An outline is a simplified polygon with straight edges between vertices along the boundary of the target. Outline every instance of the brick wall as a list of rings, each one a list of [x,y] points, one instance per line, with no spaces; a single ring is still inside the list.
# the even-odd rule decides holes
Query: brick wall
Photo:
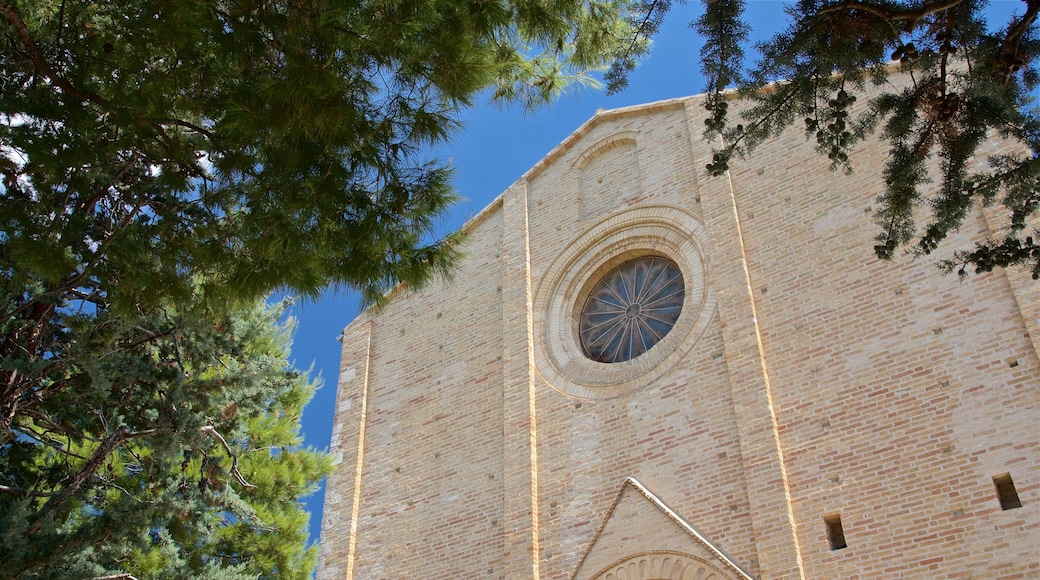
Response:
[[[364,314],[346,330],[333,450],[341,460],[328,485],[319,578],[570,578],[628,476],[636,479],[755,578],[965,578],[1040,577],[1040,367],[1037,348],[1039,285],[1016,272],[997,271],[962,281],[939,274],[931,260],[876,262],[870,213],[887,150],[872,141],[855,154],[856,174],[832,174],[798,130],[764,145],[748,161],[735,163],[728,178],[705,178],[701,172],[712,151],[700,138],[704,112],[695,97],[597,114],[469,224],[465,258],[452,283],[415,294],[400,290],[385,310]],[[600,255],[659,251],[704,274],[697,291],[704,295],[669,348],[678,354],[620,363],[615,384],[581,356],[553,346],[573,335],[571,312]],[[964,246],[991,233],[998,216],[974,213],[949,246]],[[1024,507],[1002,511],[992,478],[1010,472]],[[823,517],[840,516],[848,548],[832,551]],[[626,218],[647,220],[635,242],[605,227]],[[631,534],[659,533],[658,517],[630,518]],[[690,225],[679,235],[670,223]]]

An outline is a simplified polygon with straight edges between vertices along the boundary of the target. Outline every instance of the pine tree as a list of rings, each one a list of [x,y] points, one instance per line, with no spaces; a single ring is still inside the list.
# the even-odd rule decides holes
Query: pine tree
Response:
[[[0,437],[9,443],[33,406],[70,389],[68,337],[78,331],[69,324],[120,324],[139,316],[153,318],[165,310],[222,309],[254,301],[281,287],[311,297],[330,285],[353,287],[374,303],[398,283],[417,288],[455,262],[457,235],[438,237],[434,222],[455,199],[447,164],[428,155],[460,128],[460,112],[481,97],[536,107],[621,54],[646,50],[628,21],[629,0],[491,1],[479,0],[293,0],[70,2],[63,0],[0,0]],[[151,335],[127,331],[127,344],[146,343]]]
[[[331,283],[356,287],[371,301],[399,282],[417,285],[452,264],[454,238],[434,239],[433,222],[454,199],[446,164],[427,158],[430,145],[445,142],[459,127],[459,112],[481,96],[537,107],[575,81],[592,81],[589,73],[633,47],[625,0],[543,2],[431,0],[340,2],[334,0],[197,2],[148,0],[113,3],[74,3],[61,0],[0,0],[0,181],[1,266],[19,280],[7,287],[23,312],[40,304],[38,296],[82,292],[101,305],[129,309],[167,297],[184,298],[200,285],[203,293],[252,299],[282,285],[310,295]],[[31,279],[41,287],[28,290],[20,279]]]
[[[970,270],[983,273],[997,267],[1022,266],[1031,270],[1034,279],[1040,278],[1040,118],[1037,107],[1040,0],[1022,0],[1022,10],[994,33],[986,20],[987,0],[799,0],[788,5],[789,23],[784,31],[757,46],[761,58],[752,66],[747,65],[744,51],[750,30],[743,19],[745,0],[704,0],[704,13],[692,25],[702,38],[701,64],[706,81],[706,139],[723,139],[706,171],[715,177],[725,172],[734,155],[747,156],[761,143],[793,125],[801,125],[834,170],[852,171],[854,146],[878,128],[891,147],[884,174],[884,189],[878,193],[875,218],[880,230],[874,252],[882,259],[891,259],[902,249],[916,255],[928,255],[961,223],[975,203],[1004,205],[1008,216],[1002,236],[962,251],[939,265],[963,276]],[[1024,145],[1022,152],[989,158],[986,169],[972,170],[968,165],[988,138],[1013,138]],[[643,12],[651,15],[638,22],[644,35],[652,35],[671,4],[670,0],[644,0]],[[856,91],[870,85],[885,87],[860,115],[850,114]],[[737,95],[752,102],[734,123],[728,113],[730,99]],[[911,84],[895,91],[885,82],[893,71],[910,73]],[[623,89],[625,66],[612,69],[610,90]],[[926,224],[915,223],[915,213],[923,208],[931,214]]]
[[[449,167],[428,153],[459,130],[460,113],[480,97],[535,108],[621,54],[641,53],[647,45],[629,23],[630,0],[486,2],[482,0],[293,0],[70,2],[62,0],[0,0],[0,541],[4,547],[0,577],[94,577],[130,572],[144,577],[307,577],[315,556],[304,548],[304,518],[295,501],[328,469],[325,457],[296,447],[299,413],[311,390],[302,376],[285,365],[285,338],[273,329],[274,313],[245,308],[278,287],[311,296],[330,285],[353,287],[373,302],[398,283],[415,288],[451,268],[457,236],[437,237],[434,222],[454,200]]]
[[[165,309],[156,315],[127,318],[66,312],[61,368],[40,381],[42,396],[15,417],[6,437],[0,439],[0,541],[4,547],[0,578],[87,578],[129,574],[139,578],[308,578],[317,558],[314,547],[307,549],[307,515],[297,498],[310,492],[330,468],[328,456],[300,447],[300,415],[315,386],[286,362],[292,323],[278,324],[282,309],[261,307],[214,315],[200,310],[181,312]]]

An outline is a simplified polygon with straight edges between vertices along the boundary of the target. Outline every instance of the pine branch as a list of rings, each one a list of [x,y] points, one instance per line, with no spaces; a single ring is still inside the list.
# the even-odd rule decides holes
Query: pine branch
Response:
[[[652,24],[655,10],[658,6],[661,0],[653,0],[647,10],[645,15],[640,23],[633,33],[633,36],[624,52],[625,56],[630,55],[635,48],[639,38],[642,35],[651,35],[656,32],[656,28]]]
[[[725,146],[724,150],[740,152],[741,141],[745,142],[744,146],[748,151],[755,146],[751,143],[752,133],[762,127],[768,127],[768,123],[787,105],[789,101],[797,96],[797,88],[791,82],[779,86],[778,90],[786,90],[786,94],[781,94],[774,102],[774,106],[764,114],[756,115],[754,121],[748,126],[742,129],[738,127],[736,133],[730,135],[728,140],[726,135],[722,135]],[[727,165],[723,170],[729,170]]]
[[[42,492],[4,485],[0,485],[0,492],[18,494],[31,497],[51,497],[59,494],[61,492]]]
[[[158,502],[143,500],[137,497],[125,488],[117,484],[113,481],[109,479],[99,475],[98,478],[101,482],[102,485],[113,488],[118,490],[135,502],[139,504],[145,504],[154,505]]]
[[[26,302],[33,306],[25,318],[28,324],[12,334],[17,338],[23,330],[29,335],[24,338],[25,344],[11,340],[4,341],[9,348],[18,348],[31,358],[36,358],[41,338],[50,321],[50,316],[55,312],[55,305],[51,303],[45,303],[37,300]],[[4,410],[0,423],[8,430],[17,412],[21,395],[18,378],[21,374],[16,370],[11,369],[8,374],[8,379],[3,389],[0,393],[0,409]]]
[[[68,502],[87,480],[96,475],[101,466],[118,447],[128,440],[151,436],[159,433],[159,429],[132,431],[126,426],[121,426],[116,432],[105,438],[80,470],[62,481],[63,487],[55,492],[40,492],[14,487],[0,485],[0,492],[9,493],[17,493],[34,497],[51,497],[35,515],[33,522],[26,533],[27,537],[37,533],[43,524],[44,516],[58,510]],[[226,440],[211,424],[200,428],[201,432],[209,434],[218,439],[232,460],[231,474],[241,486],[248,488],[258,487],[245,480],[238,467],[239,459]],[[132,496],[128,491],[109,481],[102,479],[103,484],[117,488]]]
[[[1009,82],[1012,75],[1016,72],[1018,68],[1027,64],[1021,52],[1020,45],[1021,36],[1030,28],[1040,11],[1040,0],[1024,0],[1027,5],[1027,11],[1019,20],[1009,27],[1007,34],[1000,44],[1001,59],[998,63],[997,69],[1005,84]]]
[[[107,309],[110,304],[104,300],[95,292],[89,293],[89,294],[76,289],[69,289],[66,293],[80,300],[94,304],[101,309]]]
[[[24,536],[29,537],[39,532],[47,516],[63,507],[96,472],[108,458],[126,439],[130,431],[128,427],[122,426],[103,440],[91,457],[77,473],[63,480],[64,485],[36,513],[32,523],[29,527]]]
[[[1040,0],[1024,0],[1027,5],[1027,11],[1023,15],[1009,30],[1007,35],[1004,40],[1004,43],[1016,43],[1022,34],[1026,32],[1034,21],[1040,11]]]
[[[38,421],[45,420],[49,425],[44,426],[49,429],[46,431],[40,431],[21,425],[12,428],[10,431],[20,433],[24,436],[32,438],[45,445],[66,456],[73,457],[80,460],[86,460],[87,458],[70,451],[58,441],[50,437],[51,432],[56,432],[69,438],[72,435],[83,436],[78,433],[71,433],[67,430],[45,418],[31,409],[22,409],[22,414],[32,417]]]
[[[222,444],[228,454],[232,459],[231,473],[239,484],[247,488],[256,488],[256,486],[247,482],[241,474],[238,468],[238,457],[224,438],[213,426],[208,425],[201,428],[200,431],[210,434],[217,438]]]
[[[183,127],[189,129],[207,137],[208,139],[213,140],[215,136],[212,132],[198,125],[185,121],[177,119],[163,119],[158,121],[159,125],[168,124]]]
[[[845,0],[845,1],[820,9],[817,14],[821,14],[851,10],[861,10],[875,15],[890,22],[895,21],[905,21],[904,32],[910,33],[922,18],[935,13],[951,9],[964,2],[966,0],[943,0],[935,2],[926,2],[916,9],[899,9],[881,6],[861,0]]]
[[[74,86],[55,71],[43,56],[32,35],[16,7],[6,0],[0,0],[0,13],[4,14],[29,56],[37,73],[47,78],[64,92],[83,101],[88,101],[103,106],[108,106],[108,101],[94,93],[80,89]]]
[[[159,333],[154,333],[142,339],[107,352],[99,357],[103,359],[113,355],[125,352],[129,352],[138,347],[155,341],[167,335],[174,334],[175,330],[173,328]]]

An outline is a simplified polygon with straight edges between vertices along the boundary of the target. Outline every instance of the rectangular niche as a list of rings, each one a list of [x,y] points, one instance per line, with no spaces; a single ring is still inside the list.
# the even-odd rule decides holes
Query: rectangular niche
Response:
[[[640,172],[634,135],[630,132],[622,132],[597,143],[581,156],[577,165],[581,179],[581,197],[583,217],[589,217],[606,212],[623,203],[639,198],[641,194]]]
[[[1009,473],[993,477],[993,480],[1002,510],[1008,510],[1023,507],[1013,481]]]
[[[840,514],[834,514],[824,517],[828,541],[831,551],[845,549],[847,545],[843,528]]]

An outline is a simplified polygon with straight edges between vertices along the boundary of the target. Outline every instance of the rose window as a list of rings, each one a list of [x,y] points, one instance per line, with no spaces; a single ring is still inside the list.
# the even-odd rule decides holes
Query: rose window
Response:
[[[685,287],[682,274],[675,262],[659,256],[646,256],[625,262],[605,275],[593,288],[581,311],[578,327],[580,342],[585,355],[591,360],[607,363],[616,363],[631,360],[648,351],[671,331],[682,310],[685,294]]]

